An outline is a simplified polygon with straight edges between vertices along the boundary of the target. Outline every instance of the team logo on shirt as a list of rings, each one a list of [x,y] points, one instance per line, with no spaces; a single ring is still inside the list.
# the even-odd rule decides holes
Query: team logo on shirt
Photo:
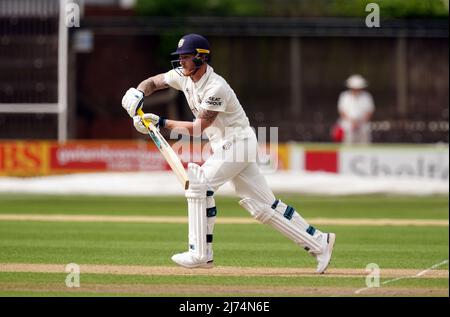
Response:
[[[210,97],[204,102],[207,104],[213,106],[221,106],[222,102],[220,97]]]
[[[227,141],[222,147],[223,150],[227,150],[230,149],[230,148],[232,144],[230,141]]]

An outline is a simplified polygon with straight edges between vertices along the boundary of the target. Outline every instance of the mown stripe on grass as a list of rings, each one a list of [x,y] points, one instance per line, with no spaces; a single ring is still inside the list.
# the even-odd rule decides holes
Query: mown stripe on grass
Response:
[[[301,286],[316,287],[335,286],[359,288],[366,285],[366,277],[351,277],[317,276],[227,276],[193,275],[188,276],[176,275],[129,275],[107,274],[95,274],[83,273],[79,275],[82,284],[148,284],[157,285],[161,284],[182,285],[247,285],[264,286],[268,285],[273,286]],[[34,284],[61,283],[65,284],[68,274],[67,272],[51,273],[7,272],[0,272],[0,283],[25,283]],[[393,284],[385,285],[389,287],[428,288],[443,288],[448,289],[448,278],[433,278],[422,277],[418,278],[405,278]],[[391,278],[386,278],[379,281],[389,280]]]
[[[409,277],[410,278],[417,278],[422,276],[434,269],[439,267],[448,263],[448,259],[446,260],[445,260],[435,264],[428,268],[419,272],[416,274]],[[385,281],[382,282],[381,285],[385,285],[394,282],[404,279],[409,278],[407,277],[396,277],[396,278]],[[365,288],[362,288],[355,291],[355,294],[359,294],[364,291],[366,291],[371,288],[369,287]]]
[[[80,273],[103,274],[134,275],[197,275],[220,276],[317,276],[313,268],[287,268],[265,267],[244,267],[218,266],[208,269],[188,269],[180,267],[170,266],[147,266],[125,265],[110,265],[80,264]],[[62,264],[41,264],[19,263],[0,263],[0,272],[25,272],[58,273],[66,272],[66,266]],[[367,271],[363,269],[343,268],[332,268],[327,270],[325,274],[320,276],[341,277],[354,277],[367,276]],[[408,277],[416,274],[422,270],[410,269],[388,269],[384,268],[381,272],[382,278],[393,277]],[[449,278],[449,270],[430,270],[421,275],[428,278]]]
[[[0,221],[39,221],[62,222],[108,222],[131,223],[187,223],[187,217],[179,217],[175,216],[171,217],[163,216],[126,216],[82,215],[66,215],[26,214],[0,214]],[[397,219],[381,218],[377,219],[361,218],[308,218],[309,222],[316,225],[334,225],[357,226],[437,226],[444,227],[449,225],[448,219],[443,220],[435,219]],[[258,222],[252,218],[233,217],[219,217],[215,222],[221,224],[253,224]]]
[[[168,285],[161,284],[157,285],[135,284],[83,284],[75,288],[70,288],[66,287],[60,283],[56,284],[34,285],[23,283],[0,283],[0,291],[5,292],[30,291],[39,292],[49,292],[47,291],[75,294],[81,292],[103,293],[114,294],[138,294],[157,295],[161,294],[188,295],[196,294],[202,296],[206,295],[210,296],[215,295],[242,295],[287,296],[348,296],[353,295],[354,288],[344,287],[309,287],[287,286],[268,286],[261,287],[241,285]],[[425,289],[415,288],[380,288],[369,290],[365,295],[390,296],[448,296],[448,289],[436,288],[429,288]]]

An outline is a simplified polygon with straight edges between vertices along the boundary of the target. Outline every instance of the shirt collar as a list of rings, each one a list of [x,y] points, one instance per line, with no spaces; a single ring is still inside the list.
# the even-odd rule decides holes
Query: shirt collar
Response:
[[[194,86],[197,88],[201,88],[208,79],[212,72],[213,72],[213,68],[209,65],[207,63],[207,69],[206,71],[203,75],[198,82],[194,83]]]

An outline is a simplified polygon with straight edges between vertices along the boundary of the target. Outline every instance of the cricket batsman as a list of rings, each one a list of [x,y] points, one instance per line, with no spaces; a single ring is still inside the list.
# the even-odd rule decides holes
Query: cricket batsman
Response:
[[[208,268],[213,266],[213,230],[217,212],[214,194],[223,184],[229,181],[234,185],[236,193],[241,199],[238,203],[257,220],[272,227],[303,248],[317,260],[317,273],[324,273],[330,262],[336,237],[334,233],[325,233],[312,226],[293,208],[274,196],[259,168],[256,160],[258,144],[256,136],[236,95],[225,79],[218,75],[208,63],[210,58],[210,45],[205,37],[195,34],[187,34],[179,40],[176,51],[171,54],[178,59],[172,61],[172,70],[149,78],[143,81],[135,88],[130,88],[123,97],[122,106],[133,119],[134,128],[145,135],[149,132],[136,112],[142,105],[144,98],[159,90],[171,87],[183,92],[195,117],[194,122],[170,120],[151,113],[144,115],[144,119],[156,126],[187,133],[194,136],[204,133],[210,141],[212,154],[202,166],[192,163],[188,165],[189,188],[185,192],[188,204],[189,236],[188,251],[173,255],[172,260],[180,266],[188,268]]]

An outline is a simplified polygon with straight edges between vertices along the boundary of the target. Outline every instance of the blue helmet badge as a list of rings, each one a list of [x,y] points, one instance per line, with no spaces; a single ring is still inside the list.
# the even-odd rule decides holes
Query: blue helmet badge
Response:
[[[180,39],[178,43],[177,50],[170,55],[194,54],[199,54],[197,53],[206,54],[210,54],[210,47],[209,43],[206,38],[200,35],[196,34],[189,34],[184,36]]]
[[[177,48],[175,52],[171,53],[171,55],[185,55],[190,54],[194,55],[193,60],[196,68],[194,74],[202,65],[210,60],[210,46],[208,40],[204,37],[200,35],[196,34],[189,34],[182,37],[177,44]],[[184,76],[181,67],[180,60],[172,60],[171,63],[173,68],[179,75]]]

